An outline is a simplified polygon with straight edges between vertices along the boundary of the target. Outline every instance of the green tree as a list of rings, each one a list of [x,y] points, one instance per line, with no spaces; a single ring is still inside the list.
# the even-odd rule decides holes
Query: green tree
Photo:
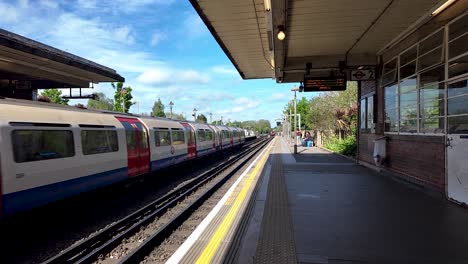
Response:
[[[96,96],[97,96],[96,99],[89,99],[87,103],[87,108],[91,109],[108,110],[113,110],[114,106],[114,101],[111,99],[106,97],[104,93],[97,93]]]
[[[172,115],[173,117],[172,119],[178,120],[185,121],[187,120],[185,116],[182,114],[173,113]]]
[[[68,105],[69,100],[67,99],[62,98],[62,91],[56,88],[52,88],[54,89],[46,89],[42,91],[40,95],[49,99],[51,103],[66,105]]]
[[[203,114],[199,114],[196,119],[196,122],[201,123],[207,123],[207,119],[205,115]]]
[[[166,114],[164,112],[164,106],[159,97],[157,101],[155,101],[155,102],[152,109],[151,116],[156,117],[166,117]]]
[[[131,106],[136,103],[130,101],[134,97],[130,94],[132,93],[132,89],[130,86],[124,87],[122,82],[117,82],[116,84],[112,83],[111,84],[115,91],[114,98],[114,110],[120,112],[124,112],[128,113]]]

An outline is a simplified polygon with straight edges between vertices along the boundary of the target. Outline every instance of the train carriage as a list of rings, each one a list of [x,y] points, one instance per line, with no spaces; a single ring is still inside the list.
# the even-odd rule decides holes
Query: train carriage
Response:
[[[243,144],[242,135],[237,128],[233,128],[159,118],[145,117],[115,112],[81,109],[75,107],[11,99],[0,98],[0,216],[13,214],[121,181],[193,159],[231,148],[235,144]],[[236,140],[232,137],[236,133]]]
[[[35,207],[57,200],[119,181],[128,177],[128,167],[127,150],[125,142],[126,137],[123,126],[114,116],[89,112],[72,110],[59,106],[22,104],[16,100],[7,100],[3,99],[0,105],[0,126],[1,178],[2,210],[4,214],[9,214]]]
[[[153,171],[180,163],[189,159],[188,155],[187,138],[187,134],[183,125],[176,121],[166,119],[146,118],[140,118],[148,128],[149,132],[149,144],[151,152],[151,171]]]

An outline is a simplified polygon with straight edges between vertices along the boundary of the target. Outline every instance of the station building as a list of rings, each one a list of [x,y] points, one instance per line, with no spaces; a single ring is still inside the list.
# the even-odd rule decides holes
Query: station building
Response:
[[[72,54],[24,37],[17,34],[0,29],[0,96],[20,99],[35,100],[37,97],[38,89],[59,88],[70,88],[70,94],[67,98],[90,98],[80,92],[82,88],[89,88],[93,83],[106,82],[123,82],[124,78],[118,74],[115,70]],[[77,96],[76,90],[79,90],[79,96]],[[75,91],[73,96],[71,88]]]
[[[367,71],[375,74],[358,80],[359,129],[357,162],[375,168],[393,176],[444,196],[456,202],[468,204],[468,0],[420,0],[408,1],[396,0],[382,1],[362,0],[300,1],[296,0],[212,1],[191,1],[193,6],[243,79],[273,78],[278,83],[299,83],[305,81],[305,76],[327,77],[345,74],[348,80],[357,80],[351,74],[357,70]],[[385,151],[378,156],[374,155],[376,144],[383,147]]]

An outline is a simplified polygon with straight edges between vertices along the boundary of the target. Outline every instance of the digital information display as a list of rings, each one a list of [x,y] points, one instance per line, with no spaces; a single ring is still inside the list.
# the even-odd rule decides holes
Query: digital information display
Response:
[[[345,76],[335,77],[337,76],[329,77],[315,77],[307,76],[308,75],[304,76],[304,92],[312,92],[335,91],[341,91],[346,90],[346,78]]]

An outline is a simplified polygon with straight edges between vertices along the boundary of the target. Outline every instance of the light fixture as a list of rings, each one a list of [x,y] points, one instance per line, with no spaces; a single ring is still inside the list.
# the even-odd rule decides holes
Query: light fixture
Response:
[[[271,11],[271,0],[264,0],[264,5],[266,13],[267,12]]]
[[[457,0],[447,0],[446,2],[439,7],[434,11],[432,12],[432,16],[435,16],[444,10],[449,6]]]
[[[277,38],[282,41],[283,40],[284,40],[286,36],[285,31],[285,29],[283,25],[279,25],[281,26],[278,26],[278,29]]]

